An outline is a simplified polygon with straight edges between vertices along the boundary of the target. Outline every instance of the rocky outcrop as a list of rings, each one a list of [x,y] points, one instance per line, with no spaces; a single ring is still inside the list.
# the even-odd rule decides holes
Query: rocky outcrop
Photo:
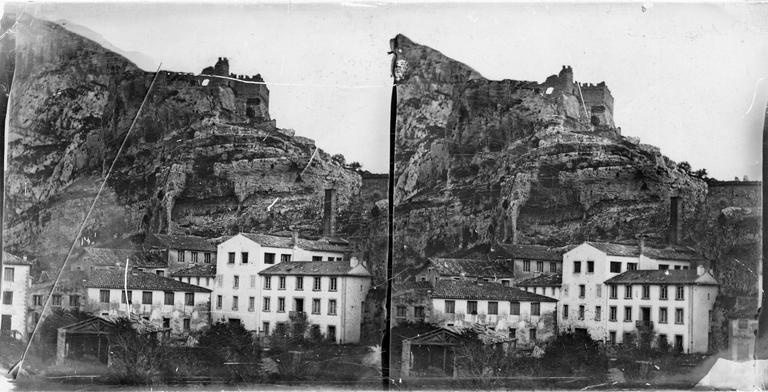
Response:
[[[9,79],[3,62],[3,84],[10,87],[10,96],[5,205],[5,247],[18,253],[36,255],[48,263],[60,263],[104,178],[109,176],[94,213],[89,218],[83,235],[93,242],[133,233],[184,233],[213,236],[245,231],[295,229],[307,234],[320,234],[324,188],[337,188],[339,213],[344,213],[360,195],[361,178],[357,172],[344,168],[309,139],[294,135],[294,131],[277,128],[274,121],[248,119],[236,106],[235,88],[223,83],[204,87],[197,76],[161,71],[114,167],[109,169],[156,74],[142,71],[125,58],[55,24],[23,15],[11,33],[0,44],[0,58],[13,59],[14,70]],[[6,12],[2,24],[4,30],[13,25],[14,14]]]
[[[554,74],[544,83],[511,80],[493,81],[485,79],[469,67],[399,35],[390,42],[394,55],[393,72],[397,85],[397,105],[395,181],[395,235],[401,252],[406,248],[423,256],[439,255],[482,244],[501,242],[565,245],[587,240],[633,239],[640,233],[662,242],[669,237],[671,228],[670,210],[673,196],[681,201],[676,227],[689,228],[704,200],[707,187],[704,181],[690,176],[652,146],[621,136],[619,130],[587,118],[581,102],[570,88],[547,88],[547,84],[558,79]],[[690,233],[682,233],[682,239],[690,238]]]

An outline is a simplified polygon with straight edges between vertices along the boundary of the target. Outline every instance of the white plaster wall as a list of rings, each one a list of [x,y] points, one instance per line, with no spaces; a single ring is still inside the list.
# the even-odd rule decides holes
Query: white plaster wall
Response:
[[[2,287],[2,291],[9,291],[13,292],[12,305],[6,305],[2,304],[2,298],[0,295],[0,315],[11,315],[11,329],[20,332],[23,338],[26,338],[26,318],[28,295],[28,290],[31,283],[29,273],[30,267],[26,265],[1,265],[0,278]],[[5,281],[5,268],[14,268],[14,281]]]

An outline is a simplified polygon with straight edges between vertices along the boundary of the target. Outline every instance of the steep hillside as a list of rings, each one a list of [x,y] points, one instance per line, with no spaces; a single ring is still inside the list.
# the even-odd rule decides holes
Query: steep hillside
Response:
[[[685,231],[702,207],[707,188],[704,181],[690,176],[652,146],[641,144],[634,138],[623,137],[613,125],[611,114],[613,99],[605,98],[604,106],[585,104],[591,99],[583,89],[607,89],[604,84],[592,85],[573,83],[571,69],[565,66],[559,75],[552,75],[543,83],[507,80],[489,81],[470,68],[399,34],[391,43],[394,55],[393,70],[397,85],[397,112],[395,209],[397,249],[423,256],[449,253],[459,249],[496,241],[561,245],[589,239],[598,240],[634,239],[639,233],[664,242],[678,229],[682,241],[691,235]],[[673,198],[677,198],[678,213],[671,214]]]
[[[247,230],[282,230],[290,226],[307,234],[320,234],[324,188],[337,188],[339,213],[349,213],[360,193],[361,179],[357,172],[346,169],[321,150],[311,140],[277,127],[267,114],[255,119],[246,116],[239,103],[240,84],[237,80],[214,83],[198,76],[161,71],[94,212],[88,221],[85,236],[93,242],[133,233],[185,233],[213,236]],[[5,247],[11,251],[38,256],[49,262],[60,261],[84,216],[150,86],[154,73],[143,72],[128,60],[53,23],[23,16],[11,35],[0,43],[0,58],[13,59],[11,74],[3,61],[3,85],[10,87],[8,170],[6,174]],[[12,26],[15,15],[6,12],[2,24],[4,30]]]

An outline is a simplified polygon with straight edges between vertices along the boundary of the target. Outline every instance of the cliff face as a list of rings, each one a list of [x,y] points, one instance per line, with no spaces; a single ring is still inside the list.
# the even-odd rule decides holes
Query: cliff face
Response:
[[[184,233],[213,236],[249,230],[283,230],[290,226],[307,234],[320,234],[324,188],[337,188],[339,213],[349,210],[360,193],[361,175],[336,163],[311,140],[275,126],[274,121],[249,119],[237,108],[236,89],[223,83],[204,87],[197,76],[161,71],[88,223],[83,235],[93,242],[133,233]],[[10,96],[5,205],[5,247],[15,252],[36,255],[51,262],[60,262],[110,166],[150,86],[154,73],[143,72],[126,59],[53,23],[23,16],[10,35],[0,43],[0,58],[13,59],[12,81],[3,62],[3,84],[11,87]],[[15,15],[6,13],[2,25],[4,30],[11,26]]]
[[[641,233],[659,241],[668,239],[673,225],[682,231],[681,240],[691,237],[686,231],[702,208],[707,188],[705,183],[681,170],[655,147],[638,143],[636,139],[621,136],[619,130],[588,117],[587,110],[568,83],[562,88],[552,82],[559,78],[553,75],[544,83],[507,80],[489,81],[470,68],[399,34],[391,43],[394,55],[393,70],[397,85],[397,107],[395,181],[396,249],[404,254],[437,255],[496,241],[558,245],[577,243],[584,240],[608,240],[633,239]],[[679,200],[676,222],[671,218],[672,198]]]

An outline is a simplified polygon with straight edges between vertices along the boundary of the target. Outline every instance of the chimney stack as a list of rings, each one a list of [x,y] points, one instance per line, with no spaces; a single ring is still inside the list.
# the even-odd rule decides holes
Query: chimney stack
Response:
[[[325,190],[325,195],[323,213],[323,236],[333,236],[335,228],[336,220],[336,209],[337,198],[336,189],[331,188]]]
[[[297,230],[293,230],[292,233],[292,239],[291,244],[293,248],[299,247],[298,246],[298,232]]]
[[[641,255],[644,254],[645,246],[645,235],[640,235],[639,238],[639,243],[640,253]]]
[[[674,196],[670,198],[670,217],[669,240],[670,244],[678,244],[680,239],[682,221],[681,217],[682,213],[682,202],[680,196]]]
[[[352,256],[350,259],[350,267],[353,268],[360,264],[359,260],[356,256]]]

